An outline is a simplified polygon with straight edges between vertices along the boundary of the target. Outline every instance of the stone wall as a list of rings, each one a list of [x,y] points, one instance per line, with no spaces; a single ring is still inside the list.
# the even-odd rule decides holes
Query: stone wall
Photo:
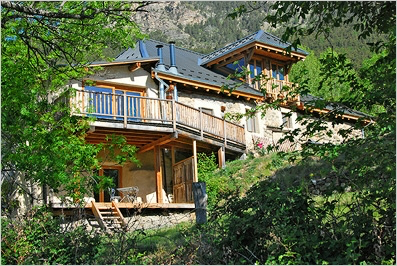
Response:
[[[125,220],[127,224],[126,230],[129,231],[153,229],[158,229],[171,227],[184,222],[195,223],[196,219],[195,210],[172,209],[163,209],[159,210],[153,209],[136,209],[128,213],[123,214]],[[82,212],[75,212],[75,214],[71,216],[61,216],[62,220],[61,226],[65,230],[70,230],[79,226],[85,226],[89,230],[101,231],[102,230],[99,225],[98,222],[94,216],[82,210]]]
[[[320,179],[311,179],[311,180],[308,187],[310,193],[314,194],[315,195],[319,195],[323,194],[326,190],[330,189],[334,190],[338,190],[342,189],[347,192],[350,191],[351,187],[347,185],[348,181],[347,178],[338,176],[336,174],[332,174],[328,176]]]
[[[342,132],[343,130],[353,129],[351,135],[350,133],[349,138],[361,138],[362,134],[361,130],[354,129],[353,124],[346,122],[341,123],[332,125],[332,122],[327,122],[325,120],[323,124],[326,129],[313,135],[309,137],[297,137],[301,143],[305,143],[305,142],[309,141],[321,144],[324,143],[331,143],[336,144],[340,143],[345,139],[337,132]],[[301,122],[296,124],[296,128],[302,128],[303,131],[305,127]],[[319,121],[318,118],[313,117],[309,118],[310,122]],[[328,131],[331,134],[327,134]]]

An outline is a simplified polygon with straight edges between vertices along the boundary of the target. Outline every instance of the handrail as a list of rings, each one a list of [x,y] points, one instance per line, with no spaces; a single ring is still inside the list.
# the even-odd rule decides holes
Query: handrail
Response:
[[[189,160],[194,160],[194,156],[190,156],[192,157],[189,157],[180,161],[177,162],[172,165],[175,166],[183,163]]]
[[[299,94],[293,96],[289,95],[290,90],[284,90],[283,88],[286,86],[290,88],[292,88],[297,85],[294,83],[288,81],[282,80],[271,79],[267,80],[263,80],[262,86],[266,86],[266,97],[275,100],[280,98],[285,100],[286,101],[293,101],[299,102],[300,100]]]
[[[245,144],[245,131],[244,126],[239,125],[191,107],[185,104],[177,102],[173,99],[172,100],[132,95],[128,95],[128,92],[124,91],[117,93],[92,91],[76,90],[76,96],[70,99],[73,115],[90,116],[107,120],[115,120],[123,123],[126,129],[128,122],[159,123],[163,123],[171,125],[176,132],[177,124],[183,126],[187,126],[198,131],[200,136],[204,138],[204,133],[212,135],[223,140],[227,146],[227,140],[230,140]]]

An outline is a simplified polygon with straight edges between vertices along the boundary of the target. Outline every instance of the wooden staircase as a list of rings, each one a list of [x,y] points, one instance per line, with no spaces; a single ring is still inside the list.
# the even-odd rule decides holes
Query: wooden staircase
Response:
[[[127,224],[120,210],[117,206],[117,202],[111,201],[113,202],[91,202],[92,206],[92,211],[98,222],[101,228],[106,231],[110,231],[118,229],[126,229]]]

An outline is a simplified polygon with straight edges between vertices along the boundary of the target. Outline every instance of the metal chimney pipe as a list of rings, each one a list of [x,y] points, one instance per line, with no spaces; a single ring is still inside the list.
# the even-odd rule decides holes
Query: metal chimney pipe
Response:
[[[178,73],[175,61],[175,42],[171,41],[170,43],[169,41],[170,47],[170,66],[169,71],[176,74],[177,73]]]
[[[164,71],[165,71],[165,66],[163,60],[163,54],[162,49],[163,45],[158,45],[156,46],[157,50],[157,53],[159,57],[159,61],[156,68],[159,70]]]

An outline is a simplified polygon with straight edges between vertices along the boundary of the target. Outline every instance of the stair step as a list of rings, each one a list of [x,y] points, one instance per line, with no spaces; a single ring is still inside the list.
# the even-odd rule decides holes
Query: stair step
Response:
[[[117,225],[120,225],[121,223],[117,221],[114,221],[111,223],[106,224],[109,226]]]
[[[113,207],[107,206],[109,207],[105,206],[99,206],[98,209],[101,210],[115,210],[115,207]]]
[[[112,211],[106,212],[101,211],[101,213],[100,211],[101,215],[108,215],[111,214],[109,215],[118,214],[115,212],[110,212]]]
[[[119,217],[117,216],[107,216],[103,217],[103,219],[119,219]]]

